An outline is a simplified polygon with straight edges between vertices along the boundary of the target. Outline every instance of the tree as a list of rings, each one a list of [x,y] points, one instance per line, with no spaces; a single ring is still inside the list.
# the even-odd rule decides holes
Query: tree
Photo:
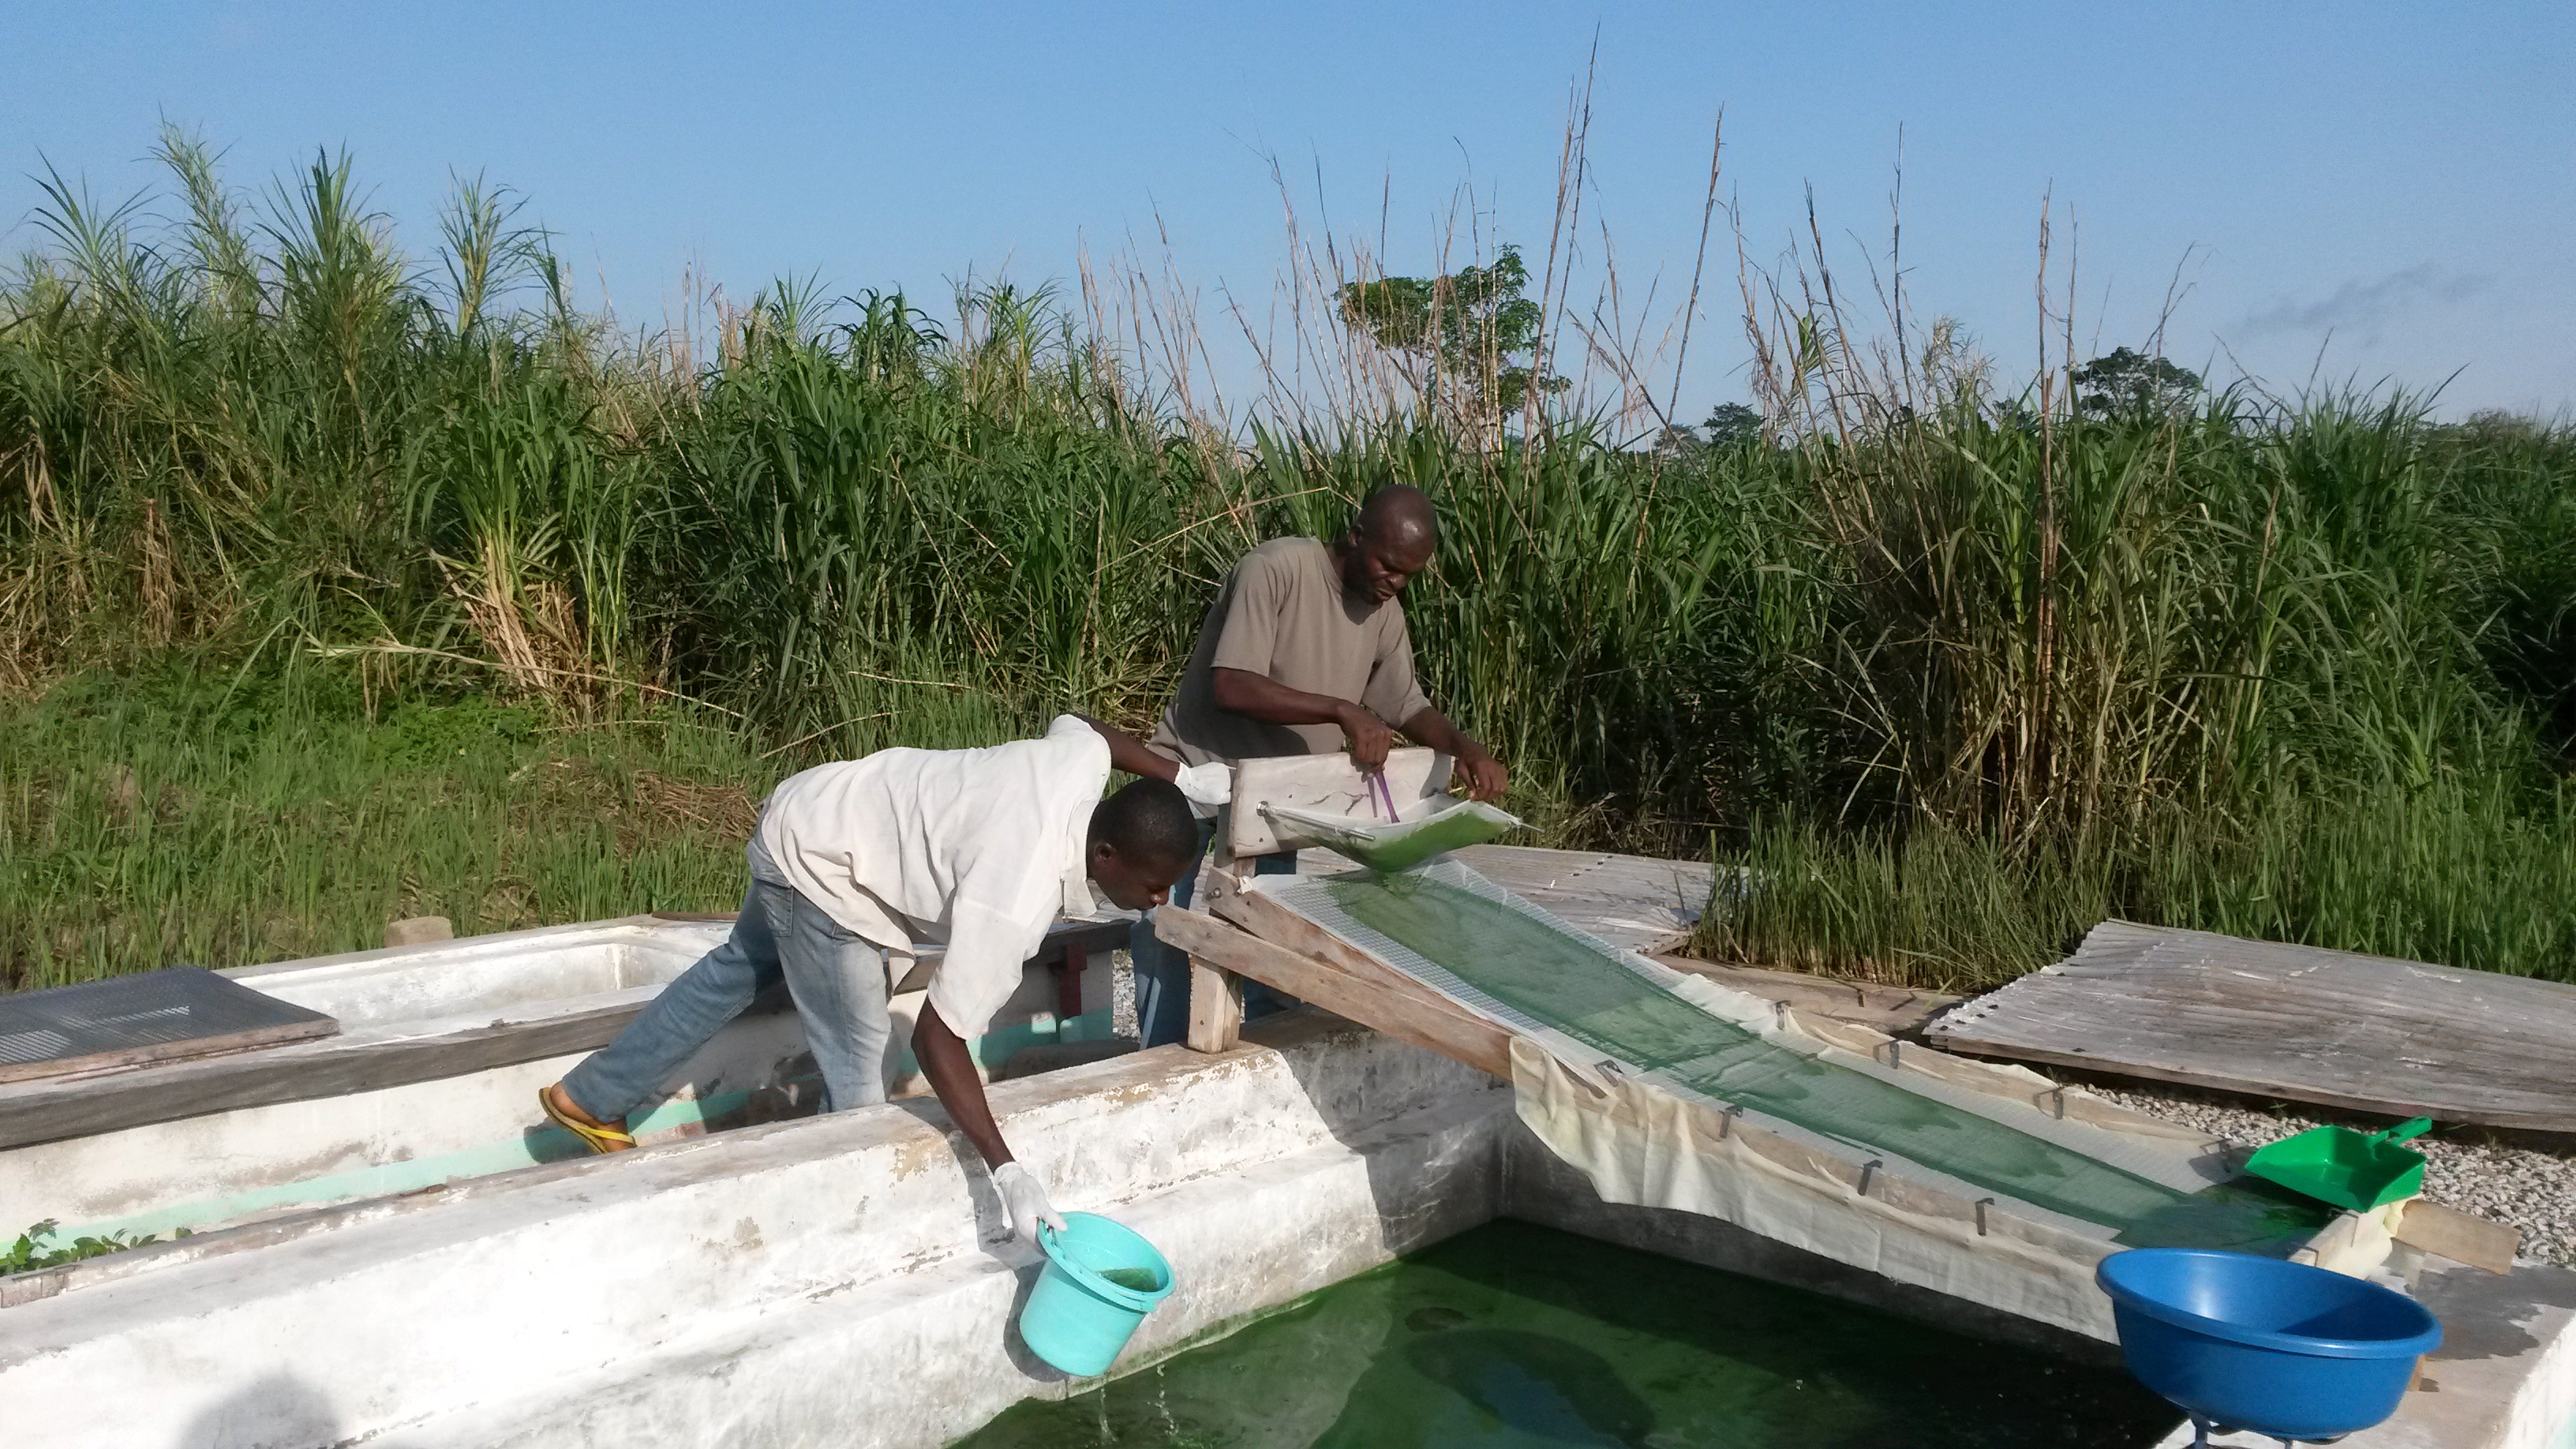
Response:
[[[2104,417],[2168,417],[2189,407],[2204,387],[2200,376],[2159,356],[2149,357],[2123,346],[2106,356],[2096,358],[2071,374],[2078,410],[2085,415]]]
[[[1533,387],[1543,395],[1565,390],[1568,380],[1541,372],[1534,363],[1513,360],[1535,349],[1542,319],[1540,305],[1525,298],[1527,274],[1516,247],[1503,246],[1493,264],[1429,278],[1395,277],[1344,285],[1339,296],[1344,320],[1378,345],[1416,361],[1411,379],[1435,408],[1445,408],[1460,420],[1491,428],[1522,407]]]
[[[1715,406],[1700,427],[1708,446],[1715,448],[1730,448],[1761,438],[1764,432],[1764,421],[1761,412],[1741,403],[1726,403]]]

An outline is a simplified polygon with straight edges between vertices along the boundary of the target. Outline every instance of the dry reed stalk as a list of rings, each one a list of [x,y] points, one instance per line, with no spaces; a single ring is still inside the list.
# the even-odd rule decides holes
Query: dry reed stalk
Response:
[[[165,519],[156,498],[146,498],[143,503],[144,516],[141,529],[139,593],[145,636],[155,646],[167,646],[177,634],[177,588],[172,550]]]
[[[505,678],[524,695],[550,699],[580,715],[597,702],[596,673],[577,666],[587,662],[573,599],[562,583],[549,579],[530,579],[499,535],[487,535],[480,541],[479,556],[471,565],[445,561],[450,590]]]
[[[2036,295],[2039,320],[2039,378],[2040,443],[2037,516],[2039,556],[2035,627],[2036,707],[2025,712],[2020,723],[2021,747],[2029,768],[2024,778],[2045,794],[2048,744],[2046,734],[2056,643],[2056,578],[2060,540],[2056,512],[2056,411],[2052,396],[2055,380],[2047,362],[2049,311],[2047,271],[2051,239],[2051,194],[2044,194],[2038,231]]]
[[[1704,201],[1702,224],[1695,255],[1691,284],[1682,312],[1681,335],[1674,362],[1672,384],[1666,411],[1668,416],[1679,414],[1678,394],[1687,360],[1692,325],[1695,318],[1720,181],[1722,156],[1723,110],[1721,106],[1713,123],[1709,173]]]

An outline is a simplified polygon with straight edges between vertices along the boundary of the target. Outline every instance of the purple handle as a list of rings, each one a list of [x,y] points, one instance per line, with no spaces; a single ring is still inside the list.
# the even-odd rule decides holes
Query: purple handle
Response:
[[[1398,818],[1389,787],[1382,771],[1374,771],[1365,776],[1366,783],[1373,789],[1372,805],[1382,804],[1388,823],[1395,823]]]

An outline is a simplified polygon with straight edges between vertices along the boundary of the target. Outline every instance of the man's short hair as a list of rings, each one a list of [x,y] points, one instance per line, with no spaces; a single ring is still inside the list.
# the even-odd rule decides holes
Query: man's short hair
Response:
[[[1197,822],[1182,791],[1169,781],[1144,778],[1133,781],[1107,797],[1093,810],[1088,831],[1089,844],[1110,843],[1122,857],[1185,865],[1199,850]]]

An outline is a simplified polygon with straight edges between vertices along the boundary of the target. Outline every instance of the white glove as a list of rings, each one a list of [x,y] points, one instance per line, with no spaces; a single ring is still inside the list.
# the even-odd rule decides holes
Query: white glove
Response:
[[[1192,805],[1194,813],[1203,819],[1214,818],[1215,808],[1230,803],[1232,767],[1222,762],[1212,761],[1205,764],[1180,767],[1173,781]]]
[[[991,1181],[1001,1200],[1004,1216],[1012,1235],[1035,1246],[1037,1225],[1042,1221],[1060,1233],[1065,1229],[1064,1219],[1050,1205],[1044,1190],[1022,1163],[1013,1160],[991,1170]]]

